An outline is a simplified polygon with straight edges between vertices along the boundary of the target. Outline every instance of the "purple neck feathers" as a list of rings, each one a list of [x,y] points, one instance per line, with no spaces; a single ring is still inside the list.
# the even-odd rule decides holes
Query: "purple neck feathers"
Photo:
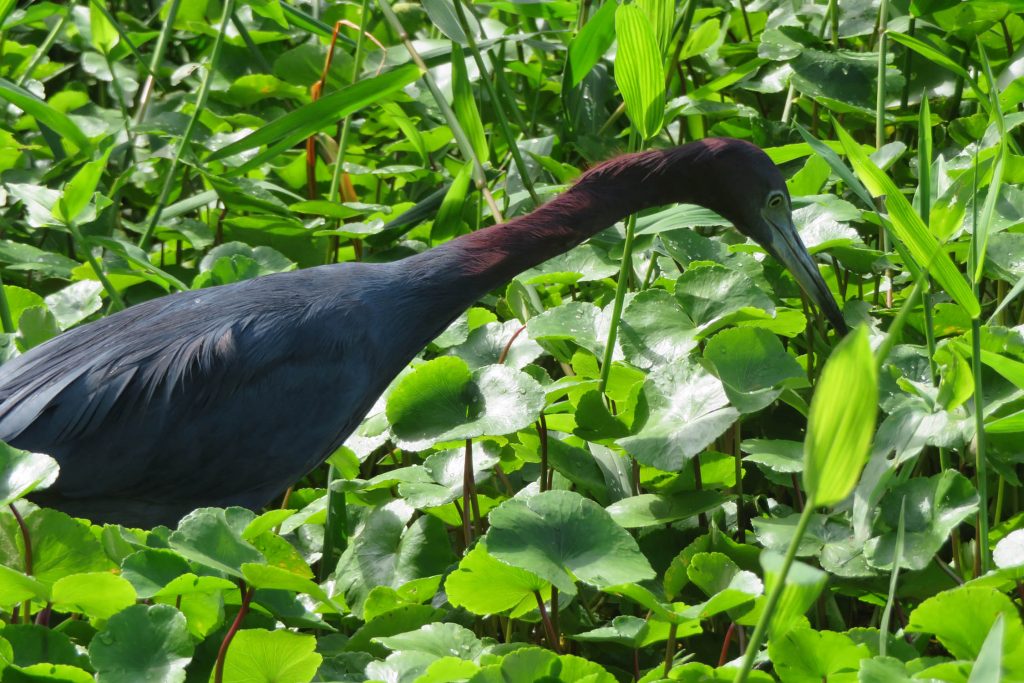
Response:
[[[570,249],[632,213],[651,207],[680,202],[696,202],[706,184],[698,175],[713,157],[705,140],[669,150],[655,150],[620,156],[589,170],[567,191],[529,214],[460,237],[414,258],[423,258],[427,267],[446,271],[437,275],[472,292],[465,292],[474,298],[526,270]]]

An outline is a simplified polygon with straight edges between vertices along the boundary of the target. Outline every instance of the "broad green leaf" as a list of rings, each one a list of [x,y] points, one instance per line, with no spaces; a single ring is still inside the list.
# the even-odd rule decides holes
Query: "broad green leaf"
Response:
[[[120,37],[117,30],[97,4],[107,0],[93,0],[89,5],[89,13],[92,45],[98,51],[104,54],[109,54],[114,47],[118,44]]]
[[[316,640],[312,635],[295,634],[287,630],[244,629],[237,632],[227,652],[224,664],[224,683],[310,683],[323,659],[320,654],[315,652]]]
[[[105,572],[92,572],[71,575],[58,580],[53,586],[51,600],[56,611],[82,613],[89,617],[99,619],[107,619],[123,609],[135,604],[136,592],[130,583],[124,578]]]
[[[728,316],[741,312],[743,308],[751,307],[770,312],[774,312],[774,306],[770,298],[745,274],[718,264],[703,264],[689,268],[676,282],[675,295],[685,312],[700,329],[703,334],[724,323]]]
[[[793,357],[787,353],[778,338],[769,331],[756,328],[736,328],[724,330],[712,337],[705,346],[704,357],[713,364],[729,398],[731,404],[743,413],[752,413],[768,406],[781,394],[784,388],[798,386],[804,383],[806,374]]]
[[[5,99],[34,117],[39,124],[46,126],[84,152],[90,150],[92,146],[89,140],[77,125],[67,116],[54,108],[28,91],[5,79],[0,78],[0,98]]]
[[[604,2],[573,39],[569,47],[568,57],[573,87],[578,86],[598,61],[611,46],[615,38],[615,18],[617,3],[613,2]]]
[[[633,582],[653,578],[654,572],[630,535],[616,523],[608,513],[595,503],[575,493],[566,491],[548,491],[524,500],[512,499],[504,502],[488,515],[491,527],[487,535],[488,552],[497,559],[535,574],[548,581],[565,593],[575,593],[574,581],[579,580],[597,587]]]
[[[265,563],[265,558],[255,547],[240,537],[246,526],[255,516],[251,511],[235,507],[225,509],[215,508],[201,508],[184,517],[169,538],[170,546],[188,560],[229,574],[238,578],[243,578],[241,566],[245,563]]]
[[[657,36],[646,13],[637,4],[622,4],[617,7],[615,17],[615,29],[618,45],[615,61],[615,79],[626,105],[627,112],[634,127],[644,140],[652,139],[662,128],[665,104],[664,95],[664,67]]]
[[[841,341],[825,364],[811,403],[804,452],[803,484],[814,506],[830,506],[842,501],[853,489],[866,462],[874,430],[877,410],[878,384],[875,362],[869,343],[867,328],[860,327]]]
[[[471,331],[463,343],[447,348],[447,354],[456,356],[464,360],[471,369],[475,370],[484,366],[498,363],[504,353],[503,365],[520,370],[535,360],[543,353],[543,349],[530,338],[528,331],[522,328],[522,324],[516,319],[503,322],[489,322]]]
[[[0,565],[0,606],[10,607],[29,599],[48,600],[50,592],[46,585],[22,572],[4,565]]]
[[[177,577],[191,572],[188,562],[176,552],[161,548],[144,548],[124,558],[121,564],[121,576],[130,582],[141,599],[150,599]]]
[[[82,668],[63,664],[38,663],[18,668],[18,673],[24,677],[13,675],[6,677],[13,681],[31,681],[31,683],[92,683],[96,680],[94,676]]]
[[[670,523],[695,517],[699,514],[716,508],[726,501],[725,496],[713,491],[687,491],[680,494],[670,495],[643,494],[623,499],[606,508],[611,517],[623,528],[636,528]]]
[[[920,267],[924,268],[971,317],[977,317],[980,313],[980,307],[967,282],[899,189],[887,175],[872,162],[839,123],[835,122],[836,132],[855,171],[874,196],[885,196],[885,201],[896,237],[902,242]]]
[[[185,616],[179,611],[168,605],[140,605],[131,606],[110,618],[105,628],[94,636],[89,646],[90,659],[101,680],[107,683],[137,683],[141,681],[156,683],[180,683],[185,680],[185,666],[190,662],[193,652],[193,644],[188,633]]]
[[[465,57],[460,45],[453,43],[452,50],[452,86],[453,100],[452,105],[459,123],[469,140],[480,163],[485,163],[489,158],[489,149],[483,124],[473,94],[465,64]]]
[[[863,549],[870,565],[889,570],[897,554],[900,507],[905,503],[905,537],[902,550],[902,564],[907,568],[915,570],[924,569],[947,540],[953,529],[977,512],[979,503],[978,495],[970,481],[953,469],[931,477],[917,477],[895,486],[882,497],[876,529],[883,532],[881,536],[869,540]]]
[[[59,468],[56,461],[47,455],[22,451],[0,441],[0,505],[7,505],[39,488],[48,488],[56,479]]]
[[[1009,597],[989,588],[965,586],[942,592],[923,601],[909,616],[908,632],[933,634],[938,640],[955,658],[972,661],[977,659],[995,621],[1002,615],[1005,624],[1003,655],[1009,665],[1019,666],[1024,660],[1024,631],[1019,614]]]
[[[257,167],[325,127],[374,102],[384,98],[419,78],[421,74],[417,66],[404,65],[373,78],[363,80],[329,94],[284,115],[239,140],[218,149],[208,157],[207,161],[222,159],[265,145],[266,149],[247,161],[240,167],[232,169],[233,173],[240,174]]]
[[[827,581],[827,573],[798,561],[793,561],[785,580],[785,585],[771,618],[769,629],[770,641],[778,638],[793,629],[802,617],[818,598]],[[764,571],[765,581],[765,591],[770,594],[779,577],[784,558],[780,553],[765,550],[761,555],[760,561]]]
[[[97,572],[110,570],[112,566],[97,538],[90,531],[88,526],[57,510],[41,508],[35,510],[24,516],[25,526],[32,545],[32,577],[48,587],[63,577],[84,572]],[[24,569],[25,550],[22,532],[12,515],[3,508],[0,517],[0,562],[13,569],[20,571]]]
[[[721,434],[739,417],[739,413],[728,405],[728,400],[722,383],[702,367],[694,363],[672,365],[648,376],[643,389],[650,414],[634,435],[619,439],[618,444],[641,463],[669,472],[677,472]]]
[[[721,29],[719,20],[714,18],[709,18],[700,24],[697,28],[693,30],[687,35],[681,52],[679,56],[680,60],[684,60],[701,55],[711,48],[718,39]]]
[[[539,592],[545,601],[550,597],[550,584],[536,575],[493,558],[487,551],[486,543],[482,541],[475,546],[459,563],[457,568],[445,579],[445,591],[451,604],[481,616],[509,612],[514,619],[537,608],[534,592]]]
[[[827,680],[832,681],[853,680],[862,659],[869,657],[871,653],[866,645],[856,643],[846,635],[829,631],[816,631],[809,629],[795,629],[770,641],[768,650],[769,656],[781,680],[787,683],[816,683]]]
[[[378,638],[378,642],[393,651],[410,651],[427,653],[439,658],[447,656],[454,656],[463,660],[478,661],[487,648],[469,629],[454,623],[436,623],[423,626],[416,630],[397,635]]]
[[[471,373],[463,360],[453,357],[440,357],[422,364],[398,381],[388,396],[386,412],[394,434],[405,448],[419,450],[439,442],[464,440],[486,435],[504,435],[526,427],[534,421],[544,405],[543,389],[529,376],[506,366],[491,365]]]
[[[619,330],[619,341],[626,359],[638,368],[648,369],[683,361],[698,344],[698,331],[684,311],[679,301],[670,293],[662,289],[651,288],[638,293],[625,308]]]

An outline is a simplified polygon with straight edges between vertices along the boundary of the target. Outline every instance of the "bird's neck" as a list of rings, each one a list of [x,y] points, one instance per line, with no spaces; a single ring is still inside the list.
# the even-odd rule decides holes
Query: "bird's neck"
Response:
[[[688,150],[685,146],[671,150],[656,150],[623,156],[591,169],[570,189],[527,215],[462,236],[428,252],[435,267],[444,264],[447,280],[468,288],[465,294],[475,297],[507,281],[522,272],[568,250],[633,213],[654,206],[694,200],[691,189],[700,185],[698,178],[691,178],[693,166],[688,159]]]

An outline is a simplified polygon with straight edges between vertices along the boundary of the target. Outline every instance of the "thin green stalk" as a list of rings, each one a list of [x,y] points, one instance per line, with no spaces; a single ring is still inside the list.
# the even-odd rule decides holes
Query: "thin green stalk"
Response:
[[[899,311],[890,326],[885,337],[876,350],[876,363],[879,370],[895,344],[911,312],[915,307],[924,287],[924,277],[916,281],[914,286],[910,293],[904,301]]]
[[[157,70],[162,61],[171,36],[181,0],[171,0],[168,6],[168,13],[156,43],[149,65],[149,73],[141,89],[135,119],[136,125],[143,121],[151,98]]]
[[[42,43],[37,47],[23,73],[19,77],[16,82],[18,86],[23,86],[26,81],[30,78],[35,69],[50,49],[62,31],[69,17],[69,11],[65,11],[61,16],[60,20],[55,24]]]
[[[764,608],[747,645],[740,668],[733,680],[733,683],[745,683],[753,666],[754,662],[776,606],[784,590],[788,572],[794,560],[802,538],[806,531],[815,507],[808,502],[801,514],[776,581],[768,595]]]
[[[99,280],[104,289],[107,293],[111,300],[111,310],[115,311],[125,309],[125,304],[120,294],[107,277],[100,264],[95,257],[92,252],[91,246],[87,240],[81,233],[76,226],[69,224],[68,227],[76,244],[83,250],[87,261]]]
[[[335,557],[339,552],[344,552],[347,546],[347,508],[346,493],[332,490],[331,484],[337,477],[337,472],[335,466],[329,465],[327,479],[327,512],[324,529],[324,537],[319,572],[319,578],[321,582],[326,580],[335,568]]]
[[[876,150],[881,149],[885,142],[885,116],[887,33],[888,0],[881,0],[878,21],[878,53],[877,68],[875,130],[875,144]],[[887,307],[891,308],[893,295],[893,274],[891,269],[887,268],[885,274],[888,285],[888,290],[886,296]],[[888,253],[890,247],[888,231],[881,230],[881,249],[882,253]]]
[[[675,654],[678,624],[672,623],[669,628],[669,633],[665,653],[663,672],[663,678],[669,678]]]
[[[138,243],[139,248],[147,249],[151,243],[157,224],[170,196],[171,189],[175,185],[177,169],[185,150],[189,145],[197,123],[204,109],[213,78],[213,72],[216,67],[223,44],[228,24],[234,10],[235,0],[225,0],[218,31],[196,101],[192,116],[180,141],[170,167],[165,173],[165,180],[157,202],[152,211],[146,228]]]
[[[0,326],[3,332],[11,335],[17,331],[15,324],[12,318],[9,304],[4,287],[2,277],[0,277]]]
[[[981,575],[988,572],[990,567],[990,556],[988,546],[989,525],[987,505],[987,473],[986,444],[984,420],[984,406],[981,361],[981,320],[975,317],[972,321],[972,372],[974,379],[974,411],[976,435],[975,439],[976,471],[977,478],[976,487],[981,504],[978,513],[978,537],[976,543],[976,562],[979,566]]]
[[[516,143],[516,137],[509,124],[507,116],[493,84],[488,76],[488,72],[474,37],[462,4],[462,0],[452,0],[461,27],[466,38],[467,44],[479,69],[480,80],[483,84],[496,114],[500,128],[523,184],[535,205],[541,205],[541,200],[537,194],[524,161]]]
[[[893,563],[887,600],[882,612],[879,630],[879,653],[881,657],[886,657],[889,635],[889,627],[891,620],[892,607],[895,602],[900,567],[904,548],[905,530],[905,507],[906,499],[904,495],[901,504]]]
[[[387,22],[396,33],[413,61],[421,70],[423,79],[449,127],[463,158],[472,162],[472,173],[475,186],[482,194],[497,221],[501,221],[501,213],[488,187],[483,167],[454,112],[441,92],[422,57],[414,47],[408,34],[390,6],[387,0],[378,0],[378,4]]]
[[[627,220],[625,241],[622,258],[606,345],[603,356],[599,388],[599,392],[604,392],[607,386],[610,373],[618,326],[622,312],[625,294],[632,272],[632,252],[635,234],[636,215],[632,213]]]

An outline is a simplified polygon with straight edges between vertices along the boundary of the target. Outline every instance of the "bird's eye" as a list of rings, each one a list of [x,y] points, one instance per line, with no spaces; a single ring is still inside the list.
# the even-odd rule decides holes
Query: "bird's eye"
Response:
[[[774,193],[769,196],[767,203],[767,206],[771,208],[778,208],[783,205],[784,200],[783,196],[779,193]]]

